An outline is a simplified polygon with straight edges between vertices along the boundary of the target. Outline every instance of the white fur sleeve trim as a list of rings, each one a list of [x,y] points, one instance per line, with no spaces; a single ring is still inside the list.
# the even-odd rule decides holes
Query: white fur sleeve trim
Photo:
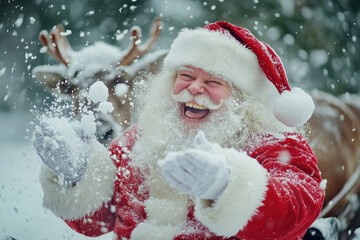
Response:
[[[217,234],[217,235],[229,237],[235,235],[244,228],[255,214],[257,214],[257,209],[263,205],[263,201],[267,190],[268,178],[266,169],[261,166],[256,160],[250,157],[245,152],[239,152],[234,149],[221,149],[230,167],[230,176],[228,184],[226,188],[219,198],[212,203],[208,200],[200,199],[196,199],[195,206],[195,217],[199,220],[213,232]]]
[[[111,159],[110,154],[104,146],[98,142],[95,141],[91,143],[91,148],[88,160],[87,168],[84,174],[74,187],[62,186],[57,183],[57,175],[47,167],[43,166],[40,173],[40,182],[42,186],[44,194],[43,201],[43,206],[49,209],[57,216],[66,219],[78,219],[97,210],[105,203],[111,200],[113,194],[115,175],[116,177],[116,169],[115,165]]]

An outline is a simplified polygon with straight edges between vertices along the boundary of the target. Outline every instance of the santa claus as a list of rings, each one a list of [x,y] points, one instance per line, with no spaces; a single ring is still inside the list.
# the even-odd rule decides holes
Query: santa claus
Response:
[[[310,225],[315,221],[322,207],[325,192],[320,186],[321,179],[315,155],[301,134],[303,125],[311,116],[314,106],[310,96],[298,88],[290,89],[281,60],[268,45],[258,40],[246,29],[224,22],[216,22],[197,29],[183,29],[174,41],[164,62],[163,69],[158,75],[145,75],[137,84],[138,123],[126,131],[107,148],[76,130],[67,127],[67,135],[60,127],[44,121],[35,130],[33,144],[46,166],[42,168],[40,178],[44,193],[43,204],[75,230],[89,236],[97,236],[112,231],[115,239],[214,239],[275,239],[280,240],[301,239]],[[68,144],[66,140],[70,136],[78,144]]]

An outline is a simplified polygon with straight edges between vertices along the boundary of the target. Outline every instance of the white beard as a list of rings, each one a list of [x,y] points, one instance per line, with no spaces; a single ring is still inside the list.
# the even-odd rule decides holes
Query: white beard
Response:
[[[186,210],[189,203],[187,196],[170,187],[164,178],[157,164],[158,160],[163,159],[170,151],[181,151],[192,147],[194,138],[198,131],[202,130],[210,142],[217,143],[222,147],[229,148],[242,149],[256,136],[265,132],[283,130],[283,126],[272,116],[264,105],[248,97],[246,101],[238,94],[239,90],[234,89],[230,98],[224,101],[223,106],[219,109],[211,112],[207,119],[200,123],[189,124],[183,121],[180,104],[174,101],[171,95],[173,87],[175,76],[165,71],[156,76],[139,82],[137,86],[138,92],[140,89],[138,100],[142,101],[138,116],[138,128],[141,135],[134,146],[131,156],[133,166],[147,173],[145,183],[140,187],[145,191],[150,191],[149,199],[145,204],[148,217],[142,225],[144,229],[138,229],[132,239],[141,239],[143,230],[150,224],[152,228],[167,225],[173,219],[170,225],[174,227],[170,232],[176,235],[186,221]],[[163,212],[158,209],[166,209],[167,220],[161,221],[162,213],[154,214],[154,212]],[[145,95],[140,91],[147,91]],[[171,210],[168,206],[174,206]]]
[[[171,95],[173,88],[175,76],[167,71],[164,71],[157,76],[148,76],[137,85],[138,96],[137,100],[142,102],[137,104],[143,107],[139,108],[138,121],[138,127],[141,132],[141,136],[137,141],[134,147],[132,157],[134,164],[138,167],[148,169],[157,168],[157,161],[165,157],[168,152],[173,151],[181,151],[192,147],[193,140],[198,131],[202,130],[210,142],[216,143],[225,148],[230,148],[241,149],[255,136],[274,132],[291,131],[281,123],[273,116],[271,109],[266,106],[255,99],[247,96],[241,96],[239,89],[233,89],[232,94],[229,99],[225,100],[222,107],[218,110],[212,111],[206,120],[200,123],[189,124],[183,121],[180,104],[174,101]]]

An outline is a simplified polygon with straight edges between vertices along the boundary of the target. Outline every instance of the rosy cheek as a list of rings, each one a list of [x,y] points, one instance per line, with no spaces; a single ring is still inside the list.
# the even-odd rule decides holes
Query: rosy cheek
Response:
[[[220,104],[221,100],[221,96],[218,91],[214,90],[209,90],[208,93],[211,99],[216,105],[219,104]]]
[[[217,88],[213,89],[208,90],[208,93],[213,102],[217,105],[220,104],[222,99],[224,99],[228,98],[230,94],[229,94],[221,89]]]
[[[175,93],[175,95],[179,93],[186,88],[188,88],[186,87],[190,84],[178,78],[177,78],[174,84],[173,93],[174,95]]]

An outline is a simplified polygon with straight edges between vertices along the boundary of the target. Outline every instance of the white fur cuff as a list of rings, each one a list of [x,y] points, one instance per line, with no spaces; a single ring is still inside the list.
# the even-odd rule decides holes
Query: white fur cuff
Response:
[[[266,194],[268,181],[267,172],[256,160],[250,157],[244,152],[239,152],[234,149],[222,149],[222,153],[226,158],[231,172],[228,185],[224,191],[217,200],[216,199],[212,205],[209,200],[196,199],[195,212],[195,217],[199,220],[213,232],[219,235],[228,237],[236,235],[239,231],[243,229],[251,219],[257,212],[257,209],[261,206]]]
[[[45,166],[42,167],[40,174],[40,182],[44,191],[43,206],[49,209],[57,216],[66,219],[78,219],[97,210],[105,203],[111,200],[113,193],[116,168],[110,157],[110,153],[103,145],[96,141],[91,143],[91,150],[89,155],[87,168],[84,174],[74,187],[61,186],[56,182],[57,178],[56,174]]]

